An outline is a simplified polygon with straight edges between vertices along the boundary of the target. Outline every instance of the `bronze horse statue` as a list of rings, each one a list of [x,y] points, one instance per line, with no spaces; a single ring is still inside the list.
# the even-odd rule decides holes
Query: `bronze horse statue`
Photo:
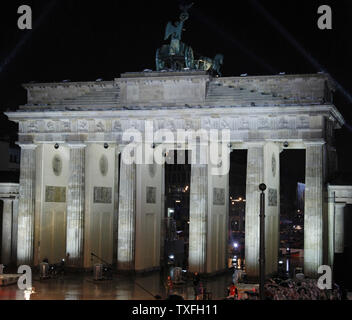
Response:
[[[168,40],[170,37],[170,44],[165,44],[156,50],[155,61],[157,71],[169,70],[173,71],[190,70],[199,70],[206,71],[213,75],[221,75],[220,69],[223,63],[224,58],[222,54],[218,54],[212,59],[207,57],[201,56],[198,60],[194,59],[194,55],[192,47],[186,44],[181,41],[184,23],[189,19],[189,15],[188,10],[192,7],[193,3],[185,6],[180,6],[181,12],[179,19],[175,24],[169,21],[165,29],[165,33],[164,40]]]
[[[216,54],[214,58],[215,59],[213,59],[206,57],[200,57],[200,59],[194,61],[194,69],[199,70],[208,71],[214,74],[215,73],[219,75],[220,76],[222,76],[220,69],[222,64],[223,64],[224,56],[221,54]]]

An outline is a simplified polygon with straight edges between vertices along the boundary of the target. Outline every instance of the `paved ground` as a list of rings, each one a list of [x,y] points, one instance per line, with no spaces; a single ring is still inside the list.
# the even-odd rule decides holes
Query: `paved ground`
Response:
[[[153,295],[159,295],[164,299],[166,296],[166,291],[163,279],[157,271],[147,275],[128,276],[115,275],[112,281],[93,281],[92,275],[74,274],[66,275],[57,279],[39,280],[39,275],[33,275],[33,285],[35,292],[29,296],[31,300],[99,300],[103,299],[114,300],[154,300]],[[222,275],[216,276],[203,280],[205,286],[212,294],[212,300],[222,300],[225,296],[226,288],[231,282],[232,273],[228,273]],[[4,287],[0,287],[0,300],[25,300],[24,292],[18,289],[17,284]],[[182,295],[185,300],[190,300],[195,299],[191,280],[183,285],[175,286],[174,293]]]
[[[167,276],[161,276],[160,272],[156,272],[145,275],[128,276],[124,275],[114,275],[113,280],[99,281],[93,281],[92,274],[69,274],[57,278],[39,281],[39,275],[33,274],[33,286],[35,292],[28,297],[32,300],[155,300],[154,296],[158,295],[165,299],[167,295],[164,282]],[[232,283],[232,273],[229,272],[224,274],[203,279],[201,280],[208,291],[211,292],[213,300],[221,300],[225,298],[226,288]],[[25,295],[24,291],[18,289],[17,284],[13,284],[5,287],[0,287],[0,300],[25,300]],[[180,295],[186,300],[194,300],[194,294],[191,278],[184,285],[174,286],[174,294]],[[348,293],[348,299],[352,301],[352,293]],[[240,292],[243,285],[239,283],[238,288]],[[248,286],[253,287],[253,285]]]

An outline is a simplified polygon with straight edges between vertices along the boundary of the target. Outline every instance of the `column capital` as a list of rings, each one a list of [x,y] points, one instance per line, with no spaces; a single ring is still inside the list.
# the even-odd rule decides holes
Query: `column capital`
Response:
[[[260,148],[264,147],[264,146],[266,142],[264,141],[249,141],[244,143],[247,148],[247,149],[252,148]]]
[[[334,202],[335,207],[340,208],[344,208],[346,205],[346,203],[344,202]]]
[[[232,140],[230,141],[231,145],[231,151],[241,149],[245,149],[245,144],[243,140]]]
[[[322,146],[326,144],[326,141],[324,140],[309,140],[311,141],[307,140],[309,141],[303,141],[303,143],[306,147],[309,146]]]
[[[88,146],[86,145],[88,144],[80,143],[68,142],[70,143],[66,143],[67,147],[71,148],[72,149],[82,149]]]
[[[17,145],[22,149],[32,150],[36,149],[37,145],[38,146],[37,144],[29,143],[16,142],[16,146]]]

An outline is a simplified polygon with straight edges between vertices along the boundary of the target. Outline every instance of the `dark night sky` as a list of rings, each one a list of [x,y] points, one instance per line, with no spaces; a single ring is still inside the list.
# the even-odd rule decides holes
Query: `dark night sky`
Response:
[[[0,72],[0,110],[13,109],[26,102],[25,90],[21,88],[21,83],[33,81],[37,82],[89,80],[100,78],[111,80],[123,72],[155,69],[154,60],[155,50],[163,44],[164,29],[168,20],[177,21],[179,14],[178,6],[180,1],[175,0],[155,1],[80,1],[67,0],[20,1],[5,0],[1,3],[0,20],[0,62],[2,66],[7,62]],[[196,53],[211,57],[218,53],[223,53],[225,57],[223,69],[223,76],[235,76],[244,73],[252,75],[274,74],[282,71],[288,74],[317,72],[314,66],[301,55],[256,8],[252,1],[195,1],[194,7],[190,11],[190,19],[186,22],[182,40],[192,46]],[[351,32],[352,28],[352,1],[348,0],[329,1],[325,0],[306,0],[284,1],[257,0],[300,44],[308,52],[333,75],[346,90],[352,94],[352,82],[348,80],[352,72],[352,65],[350,60],[352,56]],[[349,165],[352,161],[349,150],[352,133],[346,127],[336,132],[340,166],[343,172],[352,172]],[[22,4],[31,5],[33,13],[33,31],[24,31],[17,29],[17,7]],[[333,30],[319,30],[317,26],[317,8],[324,4],[330,5],[333,12]],[[338,92],[335,96],[335,104],[348,123],[352,125],[352,113],[351,102]],[[0,136],[9,133],[15,141],[16,126],[9,123],[4,115],[0,115]]]

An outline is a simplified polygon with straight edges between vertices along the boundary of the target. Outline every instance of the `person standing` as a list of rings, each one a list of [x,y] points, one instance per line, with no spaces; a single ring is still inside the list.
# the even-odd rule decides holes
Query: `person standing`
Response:
[[[203,300],[204,298],[204,290],[205,292],[202,282],[199,282],[198,287],[197,285],[197,289],[196,300]]]
[[[168,276],[167,278],[166,285],[167,296],[170,296],[172,294],[173,290],[173,283],[171,277],[172,276]]]
[[[198,293],[198,288],[200,281],[200,277],[198,273],[199,272],[195,272],[193,276],[193,282],[194,294],[196,300]]]
[[[230,299],[236,299],[238,292],[237,288],[233,282],[232,282],[231,286],[229,288],[229,294],[227,298]]]

